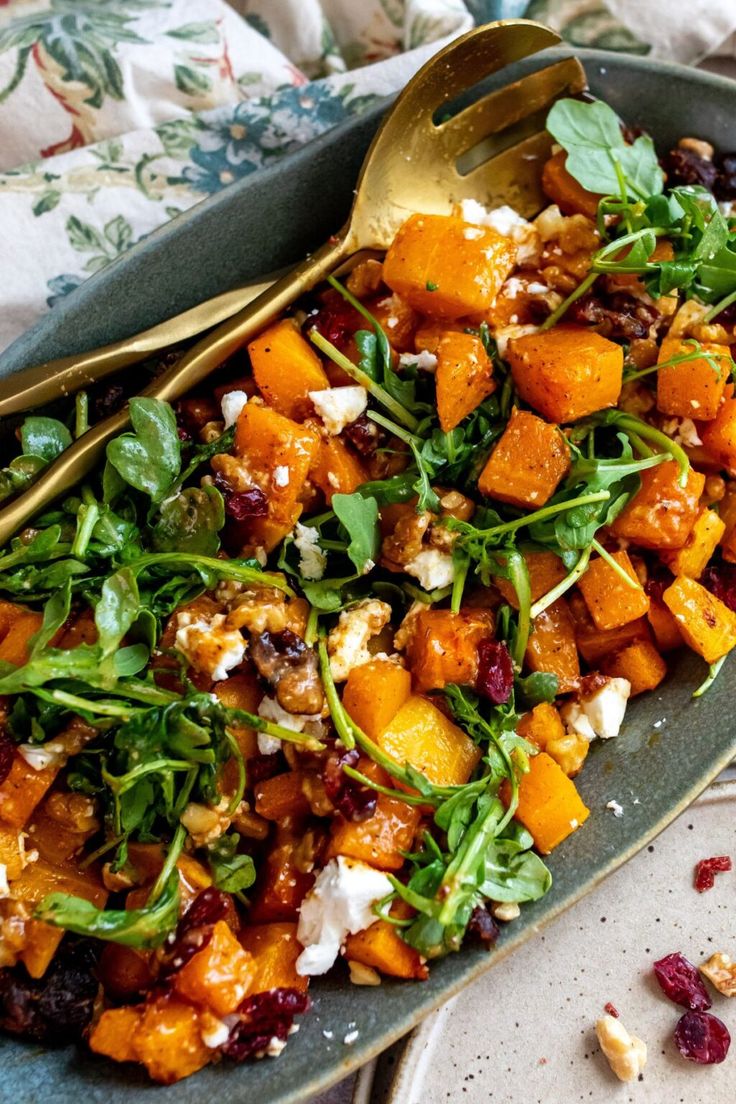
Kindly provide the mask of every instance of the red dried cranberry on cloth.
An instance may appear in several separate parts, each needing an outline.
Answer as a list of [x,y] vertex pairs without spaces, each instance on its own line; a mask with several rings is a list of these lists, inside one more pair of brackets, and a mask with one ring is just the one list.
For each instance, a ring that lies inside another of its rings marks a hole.
[[678,1051],[686,1060],[705,1065],[722,1063],[727,1056],[731,1040],[730,1034],[725,1024],[717,1017],[707,1012],[689,1011],[682,1016],[677,1025],[674,1037]]
[[701,893],[713,888],[715,881],[715,874],[723,872],[729,872],[732,868],[732,862],[729,856],[715,856],[698,862],[695,869],[694,885],[696,890]]
[[710,1008],[712,1003],[697,968],[677,951],[655,962],[653,967],[656,978],[664,994],[675,1003],[691,1010],[704,1011]]

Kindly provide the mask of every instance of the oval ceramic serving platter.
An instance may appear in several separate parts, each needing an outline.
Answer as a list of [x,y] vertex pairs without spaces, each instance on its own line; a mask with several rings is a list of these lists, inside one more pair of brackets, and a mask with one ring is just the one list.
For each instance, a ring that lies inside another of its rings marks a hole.
[[[153,1087],[136,1068],[108,1063],[75,1049],[48,1050],[7,1038],[0,1039],[0,1100],[30,1104],[53,1098],[54,1104],[139,1104],[144,1095],[172,1104],[199,1104],[205,1098],[224,1104],[297,1104],[335,1082],[414,1027],[430,1011],[536,933],[652,839],[706,787],[736,753],[731,663],[706,696],[694,702],[690,694],[704,677],[703,665],[692,654],[676,663],[662,692],[637,699],[629,710],[623,735],[594,748],[578,784],[592,813],[584,828],[558,848],[549,861],[555,884],[545,899],[523,909],[521,918],[506,927],[494,951],[470,948],[433,965],[427,982],[403,983],[386,980],[377,988],[354,988],[341,969],[312,987],[314,1006],[280,1058],[239,1067],[223,1062],[169,1088]],[[348,209],[360,163],[387,103],[344,125],[272,168],[234,185],[158,232],[80,288],[0,357],[0,375],[8,376],[18,368],[106,343],[143,329],[220,292],[298,259],[339,227]],[[707,139],[724,149],[736,148],[736,83],[677,67],[594,52],[580,52],[593,93],[607,100],[629,123],[645,125],[662,149],[688,133]],[[492,1037],[504,1032],[504,994],[491,998],[481,1030]],[[613,798],[626,805],[626,816],[616,820],[604,806]],[[358,1035],[352,1046],[342,1042],[349,1031]],[[538,54],[534,66],[550,58]]]

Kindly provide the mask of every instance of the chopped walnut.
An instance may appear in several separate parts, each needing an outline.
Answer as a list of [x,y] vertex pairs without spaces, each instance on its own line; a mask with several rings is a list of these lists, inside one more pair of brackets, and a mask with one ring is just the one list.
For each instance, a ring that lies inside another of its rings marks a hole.
[[353,960],[348,960],[348,964],[351,984],[363,986],[379,986],[381,982],[380,974],[372,967]]
[[729,997],[736,996],[736,965],[726,953],[716,952],[703,964],[698,969],[722,995]]
[[520,909],[518,903],[514,902],[498,902],[493,904],[491,910],[493,917],[497,920],[508,923],[516,919],[520,916]]
[[573,777],[580,771],[590,748],[590,742],[583,736],[575,732],[568,732],[561,737],[547,741],[544,750],[549,756],[555,760],[568,777]]
[[384,539],[381,551],[381,564],[393,571],[403,571],[406,564],[410,563],[423,549],[425,536],[428,531],[434,516],[428,511],[418,514],[413,511],[402,515],[397,522],[393,532]]
[[688,150],[707,161],[712,161],[715,153],[714,147],[708,142],[704,140],[691,137],[682,137],[678,143],[678,148]]
[[250,587],[235,597],[231,605],[226,622],[228,629],[244,629],[252,634],[259,634],[265,631],[272,633],[282,632],[288,626],[288,610],[285,596],[282,591],[271,587]]
[[623,1082],[630,1082],[636,1080],[646,1064],[647,1058],[647,1046],[638,1036],[630,1035],[619,1019],[607,1015],[597,1020],[595,1026],[596,1034],[602,1051],[615,1075]]
[[383,263],[375,259],[368,259],[356,265],[347,278],[346,283],[348,290],[355,296],[360,299],[375,293],[381,288],[383,277]]
[[211,443],[219,438],[223,434],[225,426],[222,420],[208,421],[199,431],[199,436],[202,443],[207,444]]
[[422,610],[426,609],[426,605],[423,602],[415,601],[408,610],[394,636],[394,647],[399,651],[404,651],[408,646],[413,636],[417,617]]
[[192,802],[187,805],[180,818],[181,822],[197,847],[204,846],[219,838],[228,828],[231,822],[231,817],[226,814],[227,800],[222,800],[219,806],[214,807]]
[[88,796],[67,791],[58,791],[51,794],[45,804],[44,808],[47,814],[61,825],[74,833],[91,833],[98,830],[101,825],[95,802]]
[[135,879],[132,875],[131,871],[124,867],[118,871],[112,871],[112,862],[107,862],[103,864],[102,873],[102,879],[104,887],[110,892],[114,893],[126,890],[131,888],[137,884]]

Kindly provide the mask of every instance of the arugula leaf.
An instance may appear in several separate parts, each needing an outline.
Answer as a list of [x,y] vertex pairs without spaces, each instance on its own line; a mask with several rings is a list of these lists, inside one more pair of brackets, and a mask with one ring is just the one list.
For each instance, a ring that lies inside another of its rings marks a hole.
[[46,461],[37,456],[22,455],[16,457],[4,468],[0,469],[0,501],[3,501],[9,497],[26,489],[35,479],[46,466]]
[[237,853],[240,837],[236,831],[221,836],[208,847],[208,857],[214,884],[218,889],[228,893],[239,893],[251,887],[255,883],[256,874],[254,862],[250,855]]
[[480,893],[483,897],[502,902],[520,902],[537,900],[548,892],[552,884],[551,874],[540,857],[529,849],[534,845],[529,833],[521,829],[518,838],[498,838],[487,848],[485,856],[485,879],[480,887]]
[[224,500],[219,490],[213,486],[187,488],[161,502],[158,520],[152,530],[151,537],[153,547],[158,551],[192,552],[212,556],[216,555],[220,545],[219,533],[225,522]]
[[140,609],[140,599],[136,579],[130,568],[124,568],[105,580],[102,586],[100,598],[95,609],[95,623],[98,634],[98,642],[104,658],[114,653],[138,616]]
[[67,427],[61,422],[53,418],[42,416],[30,416],[25,419],[21,428],[21,442],[24,455],[38,457],[48,463],[54,460],[72,444],[72,437]]
[[358,493],[350,494],[334,494],[332,500],[332,509],[346,532],[349,540],[347,554],[354,566],[358,575],[362,575],[368,566],[377,560],[379,549],[378,507],[375,499],[364,497]]
[[126,483],[147,494],[156,503],[162,501],[169,487],[180,471],[181,457],[181,445],[178,434],[175,415],[169,404],[158,400],[145,397],[132,398],[129,405],[130,417],[134,432],[123,434],[110,442],[107,447],[107,458]]

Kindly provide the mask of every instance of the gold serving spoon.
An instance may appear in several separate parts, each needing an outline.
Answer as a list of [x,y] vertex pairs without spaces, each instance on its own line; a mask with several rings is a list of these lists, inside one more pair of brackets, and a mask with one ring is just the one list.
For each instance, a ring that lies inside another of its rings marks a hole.
[[[557,98],[582,91],[586,85],[585,71],[574,57],[557,62],[483,96],[451,117],[442,117],[448,106],[484,78],[523,58],[560,42],[560,35],[541,24],[525,20],[508,20],[482,26],[459,38],[431,58],[407,86],[383,121],[365,158],[348,223],[322,247],[191,348],[176,365],[157,378],[142,394],[166,401],[176,400],[197,385],[272,319],[356,253],[365,249],[386,251],[401,224],[412,213],[449,214],[462,199],[475,198],[492,208],[506,202],[523,215],[533,215],[543,204],[539,168],[549,154],[551,141],[544,124],[549,107]],[[0,544],[4,543],[36,513],[80,480],[103,458],[107,442],[127,426],[127,411],[122,411],[89,429],[25,492],[0,511]]]

